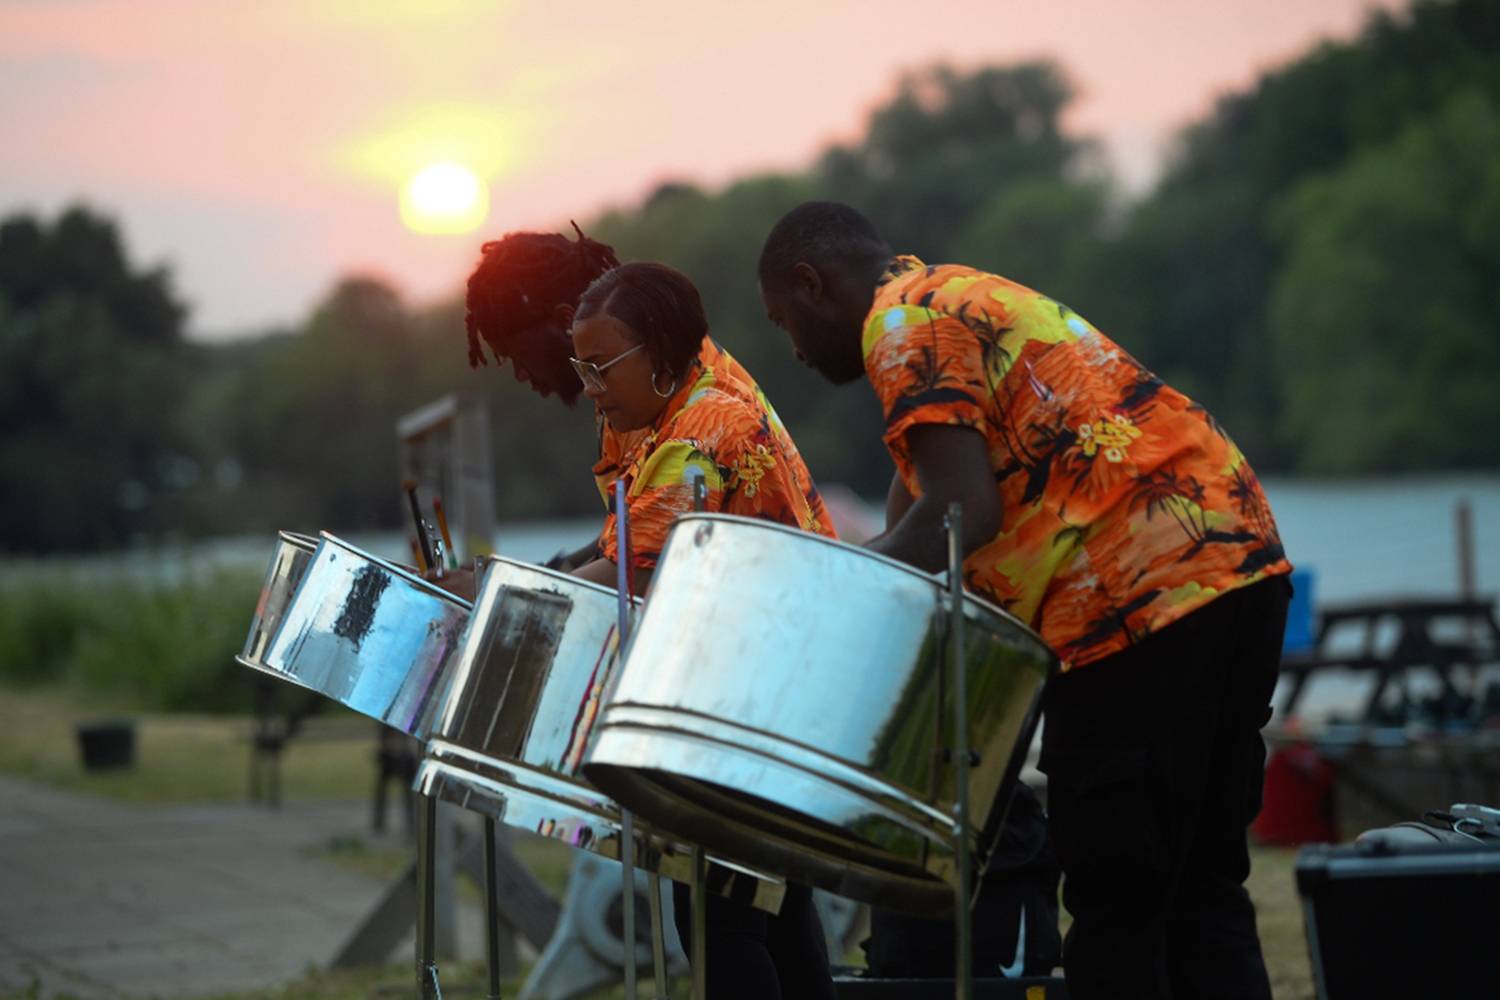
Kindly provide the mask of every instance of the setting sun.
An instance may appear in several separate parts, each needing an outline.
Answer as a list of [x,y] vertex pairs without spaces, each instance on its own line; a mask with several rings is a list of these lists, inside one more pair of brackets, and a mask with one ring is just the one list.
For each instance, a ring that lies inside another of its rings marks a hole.
[[400,214],[405,225],[414,232],[426,234],[454,234],[470,232],[483,223],[489,211],[489,195],[486,187],[472,170],[453,162],[440,162],[425,167],[410,178],[402,188],[400,199]]

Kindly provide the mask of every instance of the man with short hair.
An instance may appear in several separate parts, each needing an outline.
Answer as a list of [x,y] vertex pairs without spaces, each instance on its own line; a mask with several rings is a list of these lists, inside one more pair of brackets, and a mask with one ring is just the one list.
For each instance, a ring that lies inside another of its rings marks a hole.
[[1245,830],[1259,808],[1265,754],[1259,731],[1270,715],[1291,572],[1261,486],[1243,455],[1205,409],[1164,383],[1070,308],[1005,278],[957,265],[929,266],[911,256],[896,256],[867,219],[845,204],[810,201],[784,216],[769,234],[760,259],[761,292],[770,319],[788,333],[799,357],[837,384],[867,376],[883,406],[885,442],[896,465],[888,530],[868,547],[932,572],[945,567],[944,513],[952,501],[963,505],[964,583],[1038,631],[1061,657],[1064,671],[1045,692],[1042,769],[1047,775],[1051,833],[1065,876],[1064,901],[1074,919],[1063,951],[1070,994],[1076,999],[1135,996],[1270,998],[1252,905],[1242,884],[1250,869]]

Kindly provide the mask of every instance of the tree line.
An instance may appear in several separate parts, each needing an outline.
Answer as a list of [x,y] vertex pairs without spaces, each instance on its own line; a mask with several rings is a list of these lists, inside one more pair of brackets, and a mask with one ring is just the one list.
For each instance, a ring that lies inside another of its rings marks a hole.
[[[1375,13],[1354,41],[1324,44],[1230,97],[1182,134],[1158,184],[1135,201],[1120,197],[1096,142],[1061,125],[1075,91],[1062,65],[1045,60],[965,71],[938,64],[907,73],[855,142],[830,147],[801,171],[747,177],[716,190],[675,182],[584,224],[626,259],[659,259],[686,270],[702,291],[716,337],[758,375],[818,477],[878,498],[890,477],[873,394],[859,387],[833,391],[795,361],[785,338],[764,319],[754,277],[760,242],[779,214],[808,197],[834,197],[862,208],[900,251],[992,269],[1063,300],[1220,418],[1262,472],[1345,475],[1500,466],[1500,127],[1500,7],[1486,0],[1422,0],[1403,13]],[[119,545],[143,536],[291,528],[377,529],[399,524],[394,420],[448,390],[476,394],[491,405],[502,517],[585,514],[599,509],[588,472],[594,433],[586,404],[571,413],[492,369],[467,370],[460,300],[414,309],[380,281],[348,277],[298,326],[219,345],[184,340],[185,313],[165,272],[132,266],[109,218],[79,206],[49,220],[22,213],[0,223],[0,551],[80,550]]]

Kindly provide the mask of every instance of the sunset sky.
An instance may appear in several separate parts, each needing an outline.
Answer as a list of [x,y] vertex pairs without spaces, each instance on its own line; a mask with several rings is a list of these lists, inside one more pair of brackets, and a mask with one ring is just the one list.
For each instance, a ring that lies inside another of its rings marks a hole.
[[[856,136],[870,108],[891,94],[897,73],[944,58],[964,68],[1049,55],[1064,64],[1080,95],[1067,121],[1074,130],[1103,138],[1117,172],[1134,189],[1147,184],[1174,130],[1207,112],[1215,99],[1325,38],[1350,38],[1373,7],[1404,7],[1395,0],[932,0],[922,2],[516,2],[334,0],[290,4],[231,0],[0,0],[0,215],[28,209],[49,214],[80,198],[119,220],[135,261],[170,265],[194,335],[220,336],[296,322],[345,272],[378,272],[419,303],[458,289],[482,239],[511,229],[555,226],[640,197],[665,178],[717,184],[748,172],[803,167],[829,142]],[[400,189],[419,169],[444,160],[467,167],[488,187],[489,218],[472,233],[419,234],[403,223]]]

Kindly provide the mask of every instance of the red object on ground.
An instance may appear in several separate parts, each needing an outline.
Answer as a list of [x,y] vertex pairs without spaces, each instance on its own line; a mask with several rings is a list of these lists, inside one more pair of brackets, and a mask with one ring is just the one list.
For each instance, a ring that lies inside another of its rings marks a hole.
[[1309,743],[1295,743],[1273,751],[1266,765],[1262,810],[1251,826],[1251,833],[1259,843],[1272,845],[1293,846],[1302,844],[1335,842],[1338,838],[1333,809],[1334,766]]

